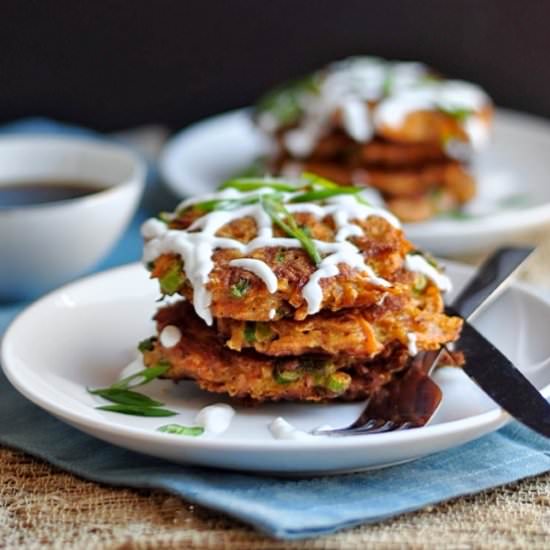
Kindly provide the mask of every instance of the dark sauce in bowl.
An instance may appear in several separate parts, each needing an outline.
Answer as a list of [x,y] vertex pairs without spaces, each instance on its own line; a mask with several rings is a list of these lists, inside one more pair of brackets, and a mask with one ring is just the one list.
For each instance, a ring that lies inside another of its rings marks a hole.
[[25,181],[14,183],[0,183],[0,210],[5,209],[39,205],[79,198],[99,192],[106,189],[99,184],[93,182],[65,180],[45,180],[43,181]]

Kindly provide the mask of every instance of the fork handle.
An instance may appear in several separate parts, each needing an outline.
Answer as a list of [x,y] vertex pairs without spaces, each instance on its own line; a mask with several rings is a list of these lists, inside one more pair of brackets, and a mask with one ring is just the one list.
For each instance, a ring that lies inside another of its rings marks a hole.
[[482,265],[471,280],[455,299],[449,308],[450,312],[457,314],[467,320],[476,313],[491,300],[497,296],[514,273],[527,257],[534,251],[534,247],[504,247],[499,249],[488,258]]

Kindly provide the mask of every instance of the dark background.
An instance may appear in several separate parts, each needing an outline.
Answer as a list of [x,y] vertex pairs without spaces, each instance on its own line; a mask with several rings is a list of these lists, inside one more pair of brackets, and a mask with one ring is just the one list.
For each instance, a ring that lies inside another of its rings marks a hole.
[[250,104],[267,87],[315,68],[331,60],[351,55],[368,53],[399,59],[423,60],[448,75],[472,80],[483,85],[500,105],[550,116],[550,2],[527,0],[227,0],[215,1],[155,0],[58,0],[24,1],[0,0],[0,122],[31,115],[44,115],[108,131],[144,123],[161,123],[177,128],[213,113]]

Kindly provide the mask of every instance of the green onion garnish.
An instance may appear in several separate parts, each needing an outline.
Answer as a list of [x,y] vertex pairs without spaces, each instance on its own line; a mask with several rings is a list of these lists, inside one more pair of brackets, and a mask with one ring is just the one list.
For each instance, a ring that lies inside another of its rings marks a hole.
[[234,284],[230,287],[230,292],[233,297],[239,299],[245,296],[248,291],[250,286],[250,282],[248,279],[240,278],[238,282]]
[[[111,385],[110,388],[119,389],[125,389],[134,388],[146,384],[164,374],[172,367],[167,361],[159,361],[154,367],[146,368]],[[131,382],[138,381],[135,383]]]
[[463,122],[475,112],[471,109],[465,108],[451,108],[439,107],[439,110],[455,119],[460,122]]
[[383,96],[386,97],[390,95],[392,91],[393,83],[393,77],[392,73],[388,70],[387,69],[383,83],[382,90]]
[[340,187],[339,185],[327,179],[310,172],[303,172],[301,176],[302,179],[310,183],[326,189],[336,189]]
[[118,404],[142,407],[158,407],[163,405],[163,403],[154,400],[145,395],[129,390],[113,388],[103,388],[105,389],[88,390],[91,394],[99,396]]
[[139,342],[138,346],[138,350],[142,353],[146,352],[147,351],[151,351],[154,349],[154,345],[157,339],[156,337],[151,337],[146,339]]
[[214,199],[189,205],[188,209],[196,209],[202,212],[207,213],[217,210],[232,210],[251,204],[257,203],[260,197],[255,195],[253,196],[236,199]]
[[264,188],[268,188],[279,191],[291,192],[296,191],[297,186],[289,183],[277,178],[236,178],[225,181],[219,188],[221,190],[231,188],[241,191],[251,191]]
[[280,227],[286,234],[297,239],[301,244],[315,264],[318,265],[321,261],[321,257],[312,239],[301,229],[292,215],[281,202],[277,200],[271,195],[262,195],[261,202],[264,209],[276,225]]
[[129,415],[151,417],[164,417],[177,415],[176,412],[161,408],[155,407],[148,407],[117,404],[108,405],[97,407],[98,410],[113,412]]
[[202,426],[185,426],[177,424],[169,424],[157,428],[157,431],[170,434],[190,436],[194,437],[199,436],[203,434],[205,430]]
[[157,378],[168,371],[172,366],[166,361],[160,361],[156,365],[129,376],[113,384],[109,388],[91,389],[87,389],[90,394],[99,396],[113,403],[112,405],[107,405],[96,407],[99,410],[139,416],[173,416],[177,414],[176,412],[161,408],[164,404],[149,397],[129,389],[143,385]]
[[159,278],[159,284],[162,294],[171,296],[177,292],[185,282],[185,276],[183,272],[182,261],[173,261],[166,272]]
[[295,203],[315,201],[320,201],[335,196],[347,194],[357,194],[363,189],[355,187],[350,187],[343,186],[335,189],[325,189],[309,191],[293,197],[290,201],[291,203]]

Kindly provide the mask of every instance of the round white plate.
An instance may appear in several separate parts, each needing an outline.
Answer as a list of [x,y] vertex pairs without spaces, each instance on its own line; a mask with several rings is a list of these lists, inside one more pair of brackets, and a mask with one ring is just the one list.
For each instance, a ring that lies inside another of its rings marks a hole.
[[[319,438],[285,441],[273,439],[267,424],[280,415],[300,429],[308,430],[323,424],[342,426],[351,422],[363,407],[361,403],[312,404],[296,403],[265,404],[250,408],[234,405],[237,413],[227,432],[218,436],[185,437],[157,432],[159,426],[170,423],[193,425],[196,412],[204,406],[225,399],[197,390],[191,382],[173,384],[169,381],[156,381],[140,389],[179,413],[175,418],[144,418],[95,410],[102,400],[87,393],[86,387],[106,387],[119,378],[122,370],[136,355],[136,342],[153,334],[152,315],[156,308],[157,288],[140,265],[134,264],[90,277],[53,292],[32,305],[17,318],[5,334],[1,358],[3,369],[14,386],[30,400],[64,421],[89,434],[122,447],[174,461],[250,471],[262,471],[291,474],[331,473],[381,467],[419,457],[465,443],[500,427],[510,419],[457,368],[439,369],[436,377],[443,390],[443,403],[429,427],[391,433],[341,438]],[[523,287],[514,285],[475,321],[476,326],[519,366],[545,395],[550,395],[550,341],[546,333],[550,321],[550,305]],[[472,270],[453,263],[448,270],[458,289],[464,283]]]
[[[493,139],[489,147],[478,156],[473,167],[478,184],[478,196],[467,206],[467,217],[459,219],[444,218],[408,225],[406,229],[409,238],[421,247],[441,255],[470,253],[492,248],[522,233],[550,224],[550,186],[547,181],[550,170],[550,124],[543,119],[520,113],[498,109],[495,118]],[[251,123],[248,110],[244,109],[216,116],[197,123],[180,132],[166,146],[161,157],[160,166],[163,177],[172,190],[181,197],[196,195],[213,191],[224,180],[240,172],[269,149],[269,144]]]

